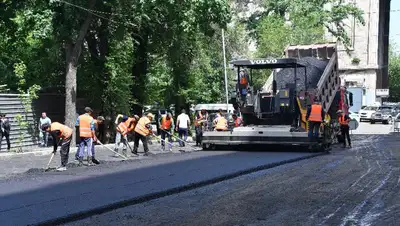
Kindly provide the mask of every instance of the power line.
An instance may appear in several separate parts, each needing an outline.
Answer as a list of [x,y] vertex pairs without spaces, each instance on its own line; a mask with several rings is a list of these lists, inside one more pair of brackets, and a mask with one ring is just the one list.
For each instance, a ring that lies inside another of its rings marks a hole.
[[[112,12],[107,12],[96,10],[84,8],[85,7],[81,6],[62,0],[54,0],[56,1],[64,3],[78,8],[82,9],[86,11],[92,12],[100,14],[112,15],[121,16],[131,17],[133,15],[127,14],[118,13]],[[400,12],[400,9],[392,9],[394,10],[380,11],[375,11],[363,12],[363,14],[371,14],[383,12],[385,13],[387,12],[396,13]]]
[[64,3],[71,6],[84,10],[88,12],[100,14],[114,15],[119,16],[125,16],[129,17],[133,15],[131,15],[118,13],[111,12],[107,12],[95,10],[86,8],[82,6],[71,3],[66,1],[60,0],[54,0],[58,2]]

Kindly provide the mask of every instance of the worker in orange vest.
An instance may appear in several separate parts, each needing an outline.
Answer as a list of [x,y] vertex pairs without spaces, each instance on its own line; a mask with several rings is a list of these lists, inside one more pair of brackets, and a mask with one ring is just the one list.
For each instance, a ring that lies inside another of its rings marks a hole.
[[238,127],[242,126],[243,122],[244,121],[240,118],[242,117],[238,117],[237,114],[233,114],[232,118],[233,117],[235,127]]
[[228,129],[228,121],[221,112],[220,117],[218,117],[215,121],[215,130],[218,131],[227,131]]
[[[122,120],[118,125],[117,124],[116,131],[115,146],[114,151],[117,152],[121,143],[123,144],[122,150],[122,154],[126,156],[127,156],[127,142],[128,142],[127,138],[128,130],[128,126],[126,122],[128,121],[128,117],[123,115]],[[117,154],[116,155],[117,157]]]
[[92,116],[93,111],[90,107],[86,107],[85,110],[85,114],[80,115],[77,119],[76,124],[75,126],[79,126],[79,130],[80,142],[78,150],[78,156],[79,165],[83,165],[84,150],[86,145],[87,149],[88,157],[87,156],[88,166],[89,166],[93,165],[92,160],[92,151],[91,153],[93,142],[98,140],[97,139],[95,135],[95,125],[94,120]]
[[249,83],[249,76],[245,70],[244,69],[240,69],[239,76],[238,88],[238,92],[239,92],[241,97],[241,101],[245,101],[246,99]]
[[342,110],[340,110],[337,112],[338,116],[338,120],[340,124],[340,127],[341,133],[343,137],[343,148],[347,147],[346,146],[346,139],[347,137],[348,145],[351,149],[351,140],[349,130],[350,132],[349,121],[350,123],[350,118],[348,115],[344,114]]
[[139,119],[139,116],[137,115],[133,115],[130,117],[127,116],[122,114],[119,114],[116,119],[115,122],[116,125],[120,124],[118,122],[120,118],[125,118],[125,123],[128,129],[128,132],[130,132],[134,131],[134,128]]
[[70,145],[72,139],[73,129],[70,128],[62,124],[57,122],[54,122],[50,124],[46,123],[41,126],[41,130],[47,132],[52,136],[53,140],[53,153],[56,153],[58,145],[59,144],[61,143],[61,148],[60,152],[61,160],[61,166],[56,169],[58,171],[65,171],[68,161],[69,157]]
[[203,131],[208,119],[208,111],[207,113],[206,109],[201,109],[203,110],[199,111],[194,122],[196,134],[196,146],[198,146],[200,145],[202,141]]
[[132,152],[133,154],[138,155],[137,150],[139,146],[139,141],[141,140],[143,144],[144,152],[145,152],[144,156],[148,156],[149,149],[148,146],[148,136],[153,134],[151,122],[155,116],[151,113],[149,113],[145,116],[141,117],[138,122],[134,130],[135,132],[134,146],[134,150]]
[[161,142],[162,150],[165,151],[165,141],[167,137],[168,139],[168,150],[171,151],[172,149],[172,138],[171,134],[175,127],[173,118],[171,113],[166,114],[168,115],[164,115],[160,118],[160,122]]
[[319,135],[319,129],[322,122],[324,121],[325,113],[320,102],[316,99],[314,102],[307,110],[306,120],[308,121],[308,137],[311,138],[318,139]]
[[[95,133],[94,137],[95,137],[94,141],[92,145],[91,151],[92,155],[92,162],[95,164],[100,164],[100,163],[95,157],[95,142],[96,144],[98,139]],[[98,116],[97,119],[94,119],[95,128],[95,132],[98,131],[99,125],[103,124],[105,120],[103,116]]]

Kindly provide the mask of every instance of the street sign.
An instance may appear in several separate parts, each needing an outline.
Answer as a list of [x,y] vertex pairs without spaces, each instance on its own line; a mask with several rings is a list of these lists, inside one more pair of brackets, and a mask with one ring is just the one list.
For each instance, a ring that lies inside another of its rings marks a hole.
[[376,96],[381,97],[388,97],[389,95],[389,89],[376,89]]

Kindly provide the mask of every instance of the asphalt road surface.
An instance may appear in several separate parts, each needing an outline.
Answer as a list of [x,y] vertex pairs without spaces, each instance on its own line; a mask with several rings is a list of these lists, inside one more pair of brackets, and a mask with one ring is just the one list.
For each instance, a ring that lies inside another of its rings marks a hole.
[[[361,135],[354,138],[352,149],[335,149],[329,154],[280,166],[197,189],[169,196],[143,203],[123,208],[68,224],[69,225],[240,225],[399,225],[400,219],[400,174],[399,170],[400,146],[400,136],[386,135]],[[215,170],[220,166],[210,166]]]
[[[66,172],[44,172],[40,169],[32,169],[25,173],[14,176],[4,176],[0,183],[0,225],[21,225],[34,224],[101,207],[114,203],[129,200],[133,202],[138,202],[142,199],[146,200],[172,193],[171,189],[178,188],[182,189],[189,188],[197,183],[214,180],[218,178],[223,179],[238,172],[300,158],[304,158],[313,155],[312,153],[299,153],[249,152],[217,151],[215,152],[199,152],[158,155],[121,162],[115,161],[104,162],[98,166],[90,167],[70,167]],[[166,189],[170,191],[165,193]]]

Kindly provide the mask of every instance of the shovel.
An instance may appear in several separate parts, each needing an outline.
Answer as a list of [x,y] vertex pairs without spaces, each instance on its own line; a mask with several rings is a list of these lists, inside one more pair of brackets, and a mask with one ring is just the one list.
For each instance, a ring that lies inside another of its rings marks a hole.
[[128,160],[128,158],[124,156],[123,155],[118,153],[119,152],[116,152],[110,148],[106,146],[99,141],[96,141],[105,148],[116,154],[120,156],[126,160]]
[[45,167],[45,172],[49,171],[50,169],[50,165],[55,155],[55,153],[52,153],[51,157],[48,163],[46,169]]

